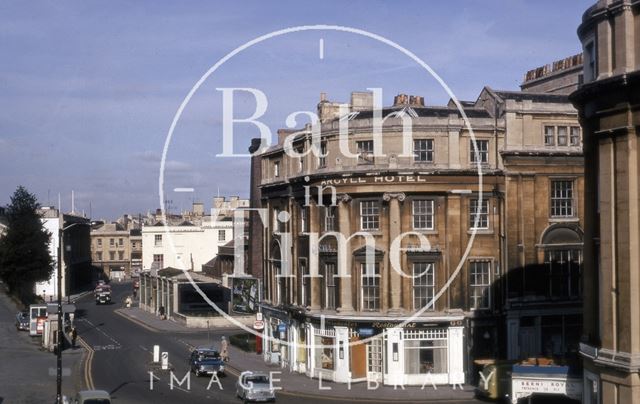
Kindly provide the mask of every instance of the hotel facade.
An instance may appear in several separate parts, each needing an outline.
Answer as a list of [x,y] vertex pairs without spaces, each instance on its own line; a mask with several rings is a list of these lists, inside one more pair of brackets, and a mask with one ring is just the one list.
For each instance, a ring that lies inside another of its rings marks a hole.
[[[583,158],[577,113],[565,94],[575,89],[582,59],[579,55],[529,73],[521,91],[494,91],[486,86],[475,101],[450,102],[444,106],[426,106],[422,97],[397,95],[392,106],[381,108],[381,136],[377,137],[372,93],[353,93],[346,112],[322,96],[318,108],[322,134],[313,154],[312,130],[279,131],[278,144],[260,151],[252,160],[252,192],[268,214],[262,223],[261,234],[250,242],[253,266],[259,261],[263,269],[265,336],[263,343],[264,360],[313,377],[340,382],[375,381],[391,385],[458,384],[472,381],[477,371],[473,360],[492,358],[515,359],[545,354],[566,358],[576,355],[582,320],[581,295]],[[410,126],[412,135],[407,142],[402,129]],[[473,138],[461,110],[473,130]]]

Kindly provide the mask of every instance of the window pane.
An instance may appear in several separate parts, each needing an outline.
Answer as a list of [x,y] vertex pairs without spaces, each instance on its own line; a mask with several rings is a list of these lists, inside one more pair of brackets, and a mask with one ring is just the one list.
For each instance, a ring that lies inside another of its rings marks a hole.
[[567,144],[567,127],[561,126],[557,128],[558,134],[558,145],[561,146],[566,146]]
[[471,308],[480,309],[485,308],[489,308],[490,302],[490,261],[471,261],[469,269],[470,279],[470,290],[471,294],[470,299]]
[[571,127],[571,140],[570,138],[571,144],[572,146],[576,146],[580,145],[580,127]]
[[413,225],[414,229],[425,229],[430,230],[434,229],[434,200],[414,200],[412,204],[413,214]]
[[551,217],[571,217],[574,215],[573,204],[573,182],[569,180],[559,180],[551,182]]
[[361,225],[361,230],[378,230],[379,226],[379,207],[377,201],[363,201],[360,203]]
[[470,221],[469,227],[473,229],[474,227],[478,229],[488,229],[489,227],[488,223],[489,219],[488,208],[488,200],[485,198],[481,199],[471,199],[469,211]]
[[380,294],[379,285],[380,287],[380,275],[378,262],[369,264],[365,263],[361,263],[362,305],[362,311],[375,311],[379,310]]
[[[415,262],[413,265],[413,279],[414,307],[415,310],[421,309],[430,302],[434,295],[434,263],[420,262]],[[433,311],[433,305],[428,309]]]
[[433,162],[433,139],[418,139],[414,141],[414,160],[417,162]]
[[555,144],[555,132],[554,134],[555,127],[553,126],[545,126],[544,131],[544,141],[545,145],[550,146],[556,145]]
[[[474,145],[474,139],[470,139],[470,150],[471,162],[475,162],[486,163],[488,162],[488,140],[476,140]],[[477,149],[477,153],[476,151],[475,147]]]

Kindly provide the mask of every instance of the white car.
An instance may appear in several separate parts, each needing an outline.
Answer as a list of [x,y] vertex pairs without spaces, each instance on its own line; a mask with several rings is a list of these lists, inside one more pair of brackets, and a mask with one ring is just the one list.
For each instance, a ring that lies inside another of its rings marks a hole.
[[265,402],[269,401],[274,402],[276,398],[275,393],[268,375],[266,373],[246,371],[241,373],[236,384],[236,395],[246,403],[251,402]]

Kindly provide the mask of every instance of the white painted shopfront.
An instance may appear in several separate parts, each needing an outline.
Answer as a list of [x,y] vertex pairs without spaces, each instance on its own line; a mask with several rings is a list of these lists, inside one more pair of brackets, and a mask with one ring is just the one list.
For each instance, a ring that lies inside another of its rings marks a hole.
[[279,313],[274,316],[265,313],[266,324],[263,342],[264,357],[266,361],[311,377],[340,383],[374,381],[387,385],[428,385],[461,384],[465,382],[465,347],[462,317],[443,321],[413,321],[400,328],[398,322],[378,321],[327,320],[321,325],[315,318],[302,322],[287,320]]

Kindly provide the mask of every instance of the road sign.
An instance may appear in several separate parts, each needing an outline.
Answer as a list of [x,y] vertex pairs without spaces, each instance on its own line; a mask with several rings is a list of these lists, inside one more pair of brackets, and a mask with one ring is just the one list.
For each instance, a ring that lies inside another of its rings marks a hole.
[[263,319],[263,314],[261,312],[257,312],[256,315],[256,320],[258,321],[262,321]]
[[254,323],[253,328],[256,330],[263,330],[264,328],[264,321],[260,320],[255,320]]
[[168,357],[168,352],[162,352],[161,357],[161,366],[162,370],[167,370],[169,366]]
[[153,348],[153,362],[156,363],[160,362],[160,349],[159,345],[154,345]]

